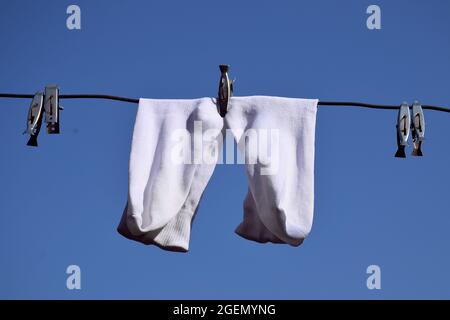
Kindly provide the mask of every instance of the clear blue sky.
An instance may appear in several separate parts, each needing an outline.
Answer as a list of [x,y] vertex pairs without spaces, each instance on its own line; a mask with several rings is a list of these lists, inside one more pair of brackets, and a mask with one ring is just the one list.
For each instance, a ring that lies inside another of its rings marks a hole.
[[[102,100],[63,100],[61,135],[52,137],[42,132],[37,150],[26,146],[27,137],[22,135],[30,100],[0,99],[0,298],[348,298],[450,298],[450,187],[449,114],[426,111],[427,132],[423,158],[396,159],[395,111],[321,107],[318,113],[316,137],[315,221],[309,238],[299,247],[252,243],[233,234],[242,216],[242,203],[248,187],[242,165],[218,165],[203,197],[193,228],[189,254],[170,253],[125,239],[115,231],[127,198],[128,159],[136,105]],[[450,105],[449,75],[450,71],[450,1],[234,1],[28,1],[1,1],[0,22],[0,92],[33,93],[50,83],[59,83],[62,93],[99,93],[152,98],[192,98],[216,95],[219,75],[218,64],[231,64],[231,75],[237,78],[235,94],[240,96],[261,94],[328,100],[351,100],[391,104],[417,99],[427,104]],[[66,267],[72,263],[82,267],[82,291],[66,290]],[[376,31],[366,29],[366,8],[371,4],[381,5],[383,29]],[[72,3],[81,6],[82,30],[70,31],[66,28],[66,7]],[[366,267],[374,263],[382,267],[382,290],[366,289]]]

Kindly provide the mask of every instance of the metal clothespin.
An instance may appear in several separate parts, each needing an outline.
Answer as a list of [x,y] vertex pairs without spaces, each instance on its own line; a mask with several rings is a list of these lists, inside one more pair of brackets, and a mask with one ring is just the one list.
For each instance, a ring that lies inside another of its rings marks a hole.
[[37,138],[41,127],[44,110],[43,106],[44,98],[44,94],[41,92],[36,92],[30,105],[27,118],[27,128],[23,134],[29,134],[30,137],[27,143],[28,146],[33,146],[38,147]]
[[219,83],[218,100],[219,112],[222,118],[223,116],[224,118],[227,112],[229,99],[230,99],[233,93],[233,82],[235,81],[230,81],[228,74],[229,69],[229,65],[221,65],[219,66],[221,73],[221,75]]
[[412,122],[411,126],[413,143],[413,147],[412,156],[423,156],[422,149],[422,144],[424,140],[425,128],[425,123],[423,110],[421,104],[417,101],[415,101],[412,108]]
[[396,154],[395,152],[395,157],[406,158],[405,147],[406,147],[410,131],[411,123],[411,119],[410,115],[409,106],[407,102],[403,102],[399,109],[397,123],[396,127],[397,129],[397,144],[398,148]]
[[60,126],[59,111],[63,109],[59,104],[59,89],[57,85],[49,85],[45,87],[44,101],[45,119],[48,134],[60,134]]

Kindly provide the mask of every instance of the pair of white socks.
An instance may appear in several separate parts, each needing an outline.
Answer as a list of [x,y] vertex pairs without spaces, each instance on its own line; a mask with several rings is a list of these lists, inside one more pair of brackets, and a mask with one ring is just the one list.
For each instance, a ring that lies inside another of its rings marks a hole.
[[129,192],[127,204],[118,228],[119,233],[128,238],[147,244],[154,244],[166,250],[186,252],[188,248],[192,222],[204,190],[220,157],[225,130],[230,130],[236,141],[246,165],[249,188],[244,204],[244,221],[236,228],[236,233],[245,238],[259,242],[285,243],[296,246],[301,244],[310,231],[313,218],[314,190],[314,148],[317,99],[301,99],[261,96],[231,97],[225,118],[220,118],[214,98],[175,100],[140,99],[132,140],[129,168]]

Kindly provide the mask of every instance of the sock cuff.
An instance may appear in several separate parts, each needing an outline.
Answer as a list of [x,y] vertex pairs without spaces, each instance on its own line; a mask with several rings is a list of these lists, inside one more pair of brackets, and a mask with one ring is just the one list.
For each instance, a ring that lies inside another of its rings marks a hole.
[[135,225],[137,221],[132,216],[128,216],[125,212],[117,229],[120,234],[128,239],[143,243],[147,245],[155,245],[167,251],[186,252],[189,250],[189,243],[193,213],[185,211],[181,211],[171,220],[161,228],[150,231],[139,231],[139,226]]

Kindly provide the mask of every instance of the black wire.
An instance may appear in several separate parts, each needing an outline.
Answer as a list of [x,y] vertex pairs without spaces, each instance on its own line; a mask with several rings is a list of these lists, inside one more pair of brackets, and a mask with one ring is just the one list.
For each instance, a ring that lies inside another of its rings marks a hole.
[[[391,105],[382,105],[372,104],[357,102],[338,102],[320,101],[319,100],[318,105],[323,106],[344,106],[370,108],[377,109],[394,110],[398,110],[400,105],[395,106]],[[445,107],[428,105],[422,105],[422,109],[432,110],[450,113],[450,109]]]
[[[400,105],[383,105],[373,104],[358,102],[346,102],[324,101],[319,101],[318,104],[320,106],[338,106],[357,107],[377,109],[392,110],[398,110]],[[134,103],[139,103],[139,99],[122,97],[109,95],[95,94],[64,94],[59,96],[60,99],[105,99],[125,102]],[[35,96],[31,94],[22,94],[0,93],[0,98],[24,98],[31,99]],[[422,108],[425,109],[438,111],[450,113],[450,108],[447,108],[439,106],[426,105],[422,105]]]
[[[60,99],[106,99],[126,102],[135,103],[139,103],[139,99],[128,98],[108,95],[96,94],[64,94],[59,96]],[[18,94],[4,93],[0,93],[0,98],[26,98],[31,99],[35,96],[32,94]]]
[[18,94],[4,93],[0,93],[0,97],[5,98],[30,98],[30,99],[34,97],[34,95],[30,94]]
[[105,99],[134,103],[139,103],[139,99],[130,98],[114,96],[109,95],[93,94],[75,94],[71,95],[67,94],[65,95],[59,95],[60,100],[61,99],[78,99],[82,98],[93,99]]
[[398,110],[399,108],[399,104],[398,106],[388,105],[382,105],[372,104],[357,102],[340,102],[324,101],[320,101],[319,99],[318,105],[323,106],[342,106],[357,107],[370,108],[377,109]]

